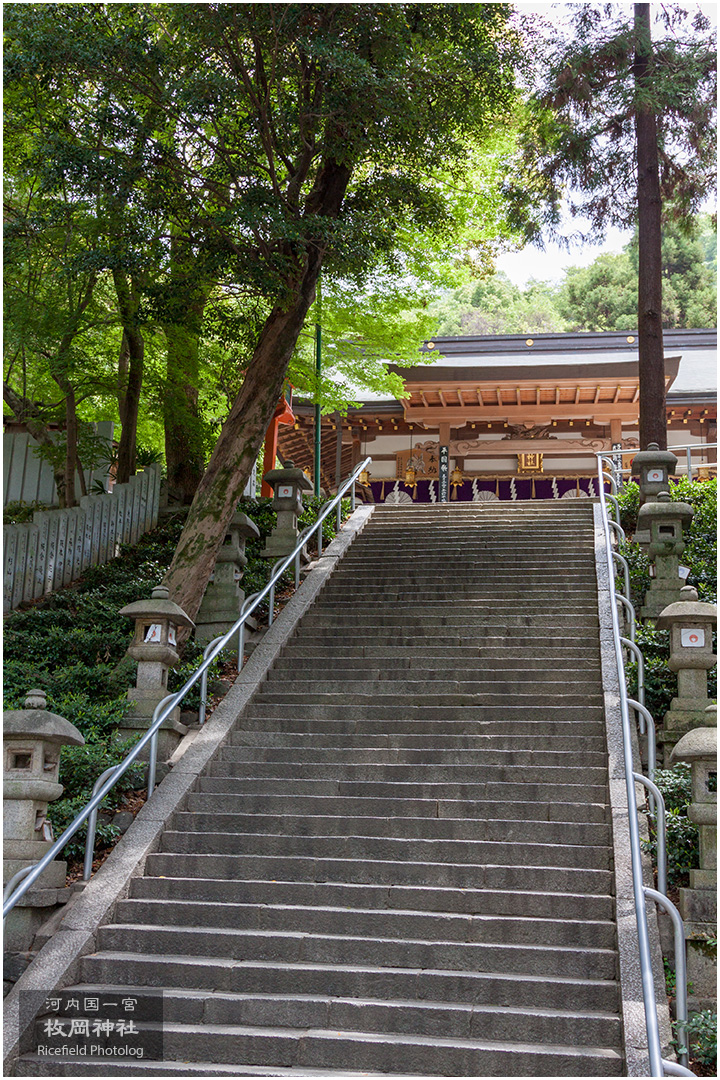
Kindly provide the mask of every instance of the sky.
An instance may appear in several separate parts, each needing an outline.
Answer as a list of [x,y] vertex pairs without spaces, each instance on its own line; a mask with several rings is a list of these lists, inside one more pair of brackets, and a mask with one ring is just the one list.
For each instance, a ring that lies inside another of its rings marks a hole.
[[[506,274],[515,285],[523,288],[531,278],[556,282],[562,279],[566,268],[572,266],[588,266],[598,255],[606,253],[619,253],[631,238],[631,232],[624,232],[616,228],[609,228],[603,244],[585,244],[568,250],[550,242],[546,243],[544,249],[534,246],[529,246],[520,251],[503,254],[496,259],[496,269]],[[574,222],[577,228],[578,219]]]
[[[602,244],[576,246],[569,250],[558,245],[547,242],[543,248],[529,246],[521,251],[507,253],[498,257],[496,261],[497,270],[505,273],[513,283],[523,288],[532,277],[539,280],[560,281],[567,266],[588,266],[600,254],[619,253],[631,238],[631,233],[610,227]],[[570,5],[565,3],[539,3],[516,0],[514,6],[523,12],[539,15],[553,22],[566,22]],[[718,5],[714,3],[695,3],[687,6],[692,9],[699,8],[712,24],[716,27]],[[581,227],[580,219],[574,219],[574,228]],[[626,5],[631,12],[633,5]]]

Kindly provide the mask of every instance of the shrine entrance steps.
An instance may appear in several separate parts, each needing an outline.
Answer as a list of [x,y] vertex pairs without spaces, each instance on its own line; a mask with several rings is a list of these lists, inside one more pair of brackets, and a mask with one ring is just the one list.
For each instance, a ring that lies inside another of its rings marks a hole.
[[[98,951],[81,959],[79,991],[165,992],[164,1062],[103,1063],[104,1075],[409,1074],[455,1076],[618,1076],[623,1074],[611,844],[591,505],[499,505],[377,508],[186,804],[169,822],[163,840],[99,937]],[[25,1060],[19,1062],[19,1075],[83,1075],[92,1063]]]

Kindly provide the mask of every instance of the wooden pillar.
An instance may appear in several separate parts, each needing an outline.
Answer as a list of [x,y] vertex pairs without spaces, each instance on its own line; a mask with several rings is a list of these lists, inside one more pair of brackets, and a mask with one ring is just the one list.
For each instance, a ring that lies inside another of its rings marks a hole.
[[275,464],[277,453],[279,418],[273,417],[267,430],[265,439],[262,472],[261,496],[268,497],[273,497],[273,488],[266,482],[264,478],[267,473],[275,468]]

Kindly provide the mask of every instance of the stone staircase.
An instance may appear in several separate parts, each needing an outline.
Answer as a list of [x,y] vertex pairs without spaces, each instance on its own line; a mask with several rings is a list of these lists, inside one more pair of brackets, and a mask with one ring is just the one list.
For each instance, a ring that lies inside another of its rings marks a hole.
[[[406,1074],[456,1076],[621,1076],[623,1063],[591,505],[497,504],[490,506],[378,507],[182,810],[169,821],[161,845],[99,936],[99,951],[82,959],[77,993],[132,992],[139,997],[164,988],[164,1061],[102,1063],[102,1075]],[[17,1075],[89,1075],[98,1066],[88,1061],[50,1062],[27,1056],[18,1063]]]

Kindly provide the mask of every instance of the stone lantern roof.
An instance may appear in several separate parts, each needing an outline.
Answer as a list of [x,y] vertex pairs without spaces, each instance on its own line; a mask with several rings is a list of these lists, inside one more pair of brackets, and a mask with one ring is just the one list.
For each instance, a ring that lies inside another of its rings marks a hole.
[[698,601],[698,593],[692,586],[685,586],[679,591],[683,599],[666,607],[656,619],[656,629],[668,629],[679,619],[689,619],[713,622],[717,619],[717,605]]
[[166,617],[176,625],[182,625],[194,627],[194,623],[179,606],[169,599],[169,591],[166,586],[160,585],[153,589],[151,599],[145,599],[139,600],[125,606],[120,610],[119,614],[131,617],[135,619]]
[[85,740],[76,727],[65,718],[46,709],[46,696],[44,690],[34,689],[29,691],[25,701],[25,708],[5,711],[3,718],[3,733],[5,738],[21,737],[38,739],[58,745],[84,745]]
[[643,466],[663,466],[667,467],[668,473],[674,474],[678,461],[678,459],[675,454],[667,450],[660,450],[659,445],[655,443],[649,443],[647,449],[636,454],[632,460],[631,467],[632,475],[638,475]]

